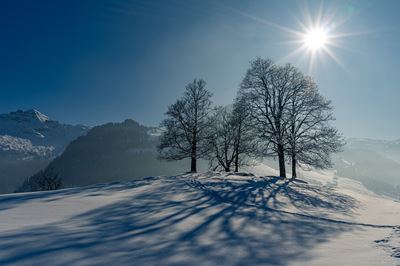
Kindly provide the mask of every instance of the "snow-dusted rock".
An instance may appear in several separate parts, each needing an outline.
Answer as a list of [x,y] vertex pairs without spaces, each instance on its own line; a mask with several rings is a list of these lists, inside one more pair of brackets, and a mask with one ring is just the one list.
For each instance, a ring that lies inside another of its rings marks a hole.
[[72,125],[62,124],[57,121],[51,120],[49,117],[34,109],[24,111],[20,110],[6,114],[0,114],[0,135],[6,135],[30,141],[33,146],[43,146],[52,148],[54,155],[59,155],[70,141],[84,134],[89,130],[89,126],[79,125]]
[[55,147],[49,146],[34,146],[30,140],[11,136],[7,135],[0,135],[0,154],[21,155],[23,160],[29,159],[32,157],[37,157],[50,158],[53,153]]

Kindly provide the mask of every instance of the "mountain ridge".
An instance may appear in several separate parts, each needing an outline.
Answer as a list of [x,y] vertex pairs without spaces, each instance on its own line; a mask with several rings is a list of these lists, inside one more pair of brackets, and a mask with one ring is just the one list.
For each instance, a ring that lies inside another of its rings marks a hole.
[[69,142],[82,135],[86,134],[90,127],[83,125],[71,125],[62,123],[51,119],[46,115],[35,109],[30,109],[25,111],[19,110],[8,113],[0,114],[0,179],[2,182],[0,189],[0,193],[5,193],[14,191],[23,181],[26,177],[31,175],[46,166],[54,158],[62,153]]
[[6,135],[30,140],[34,146],[50,146],[54,147],[54,155],[58,155],[72,139],[84,134],[88,131],[90,127],[82,125],[74,125],[64,124],[50,118],[35,109],[30,109],[25,111],[20,110],[4,114],[0,114],[0,135]]
[[[171,162],[162,161],[158,159],[157,146],[159,139],[159,129],[142,125],[131,119],[127,119],[120,123],[109,123],[93,127],[87,134],[79,137],[74,140],[68,145],[63,153],[49,163],[44,172],[50,174],[56,174],[61,178],[64,187],[72,187],[100,183],[118,181],[124,181],[143,178],[147,176],[178,174],[189,170],[187,160]],[[35,181],[28,177],[18,191],[29,191],[34,187]]]

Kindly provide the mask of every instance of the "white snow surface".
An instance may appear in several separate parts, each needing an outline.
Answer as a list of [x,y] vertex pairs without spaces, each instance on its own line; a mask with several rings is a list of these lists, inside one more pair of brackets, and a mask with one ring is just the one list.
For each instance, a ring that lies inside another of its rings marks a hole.
[[52,192],[42,192],[4,195],[0,196],[0,265],[399,265],[400,209],[400,203],[373,194],[356,181],[335,176],[332,172],[311,172],[297,181],[292,182],[271,176],[256,176],[243,173],[236,175],[209,172],[205,174],[188,174],[171,177],[153,177],[142,180],[123,183],[101,184],[87,187],[66,189]]

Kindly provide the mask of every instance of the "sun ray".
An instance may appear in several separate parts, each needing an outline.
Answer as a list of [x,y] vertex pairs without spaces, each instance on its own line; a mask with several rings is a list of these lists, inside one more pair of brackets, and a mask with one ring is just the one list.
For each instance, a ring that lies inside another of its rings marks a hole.
[[300,34],[292,34],[293,40],[285,43],[295,45],[300,45],[300,47],[283,58],[295,56],[304,51],[302,54],[301,58],[307,61],[307,67],[310,74],[315,70],[316,65],[320,63],[323,58],[326,57],[332,60],[348,73],[348,70],[335,53],[334,48],[344,49],[348,50],[341,40],[350,37],[364,33],[350,32],[338,32],[338,28],[345,24],[350,18],[350,16],[346,16],[343,20],[338,19],[336,10],[328,9],[322,1],[313,16],[309,8],[306,6],[302,6],[302,19],[296,16],[293,17],[300,30]]
[[327,47],[324,47],[324,52],[331,58],[335,61],[335,63],[339,65],[342,69],[348,73],[350,73],[349,69],[343,64],[340,60],[333,52],[332,50]]
[[340,29],[355,15],[359,14],[359,12],[348,14],[343,16],[339,10],[333,6],[328,6],[322,0],[313,13],[307,5],[299,5],[301,17],[291,14],[297,27],[290,27],[283,25],[235,8],[227,4],[224,4],[218,1],[212,1],[218,6],[235,13],[241,16],[263,25],[272,27],[288,34],[289,40],[274,43],[279,45],[283,44],[298,47],[276,61],[280,62],[287,60],[306,63],[310,74],[315,68],[324,58],[331,59],[343,69],[348,72],[345,66],[335,53],[335,48],[352,51],[341,42],[344,39],[359,35],[363,35],[370,32],[341,32]]
[[311,74],[313,72],[314,66],[314,62],[316,58],[315,55],[315,51],[311,51],[310,57],[309,59],[308,70],[308,74]]
[[277,60],[277,63],[286,63],[286,60],[288,60],[294,57],[294,56],[301,55],[302,52],[305,52],[305,48],[306,47],[302,46],[296,49],[292,52],[281,58]]

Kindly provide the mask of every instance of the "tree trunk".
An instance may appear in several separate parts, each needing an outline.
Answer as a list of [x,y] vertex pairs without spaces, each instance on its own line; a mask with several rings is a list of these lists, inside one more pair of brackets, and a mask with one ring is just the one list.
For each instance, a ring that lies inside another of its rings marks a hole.
[[297,176],[296,168],[297,164],[297,161],[295,155],[292,155],[292,179],[295,179]]
[[191,160],[191,172],[195,173],[196,171],[197,173],[197,162],[196,157],[193,157],[192,155]]
[[198,105],[199,103],[197,99],[195,101],[195,109],[194,120],[193,137],[191,151],[191,171],[192,173],[196,173],[197,171],[197,146],[198,142],[197,138],[198,128]]
[[236,156],[235,167],[235,172],[239,172],[238,158]]
[[283,145],[279,144],[278,145],[278,154],[279,166],[280,176],[286,178],[285,160],[284,154],[284,150]]
[[237,141],[235,149],[235,172],[238,172],[239,170],[239,148],[241,144],[241,135],[242,129],[242,125],[240,122],[239,126],[238,131]]
[[235,161],[235,172],[238,172],[239,170],[239,159],[238,148],[236,148]]
[[194,133],[193,142],[191,150],[191,172],[195,173],[196,171],[197,173],[197,135],[198,134]]

